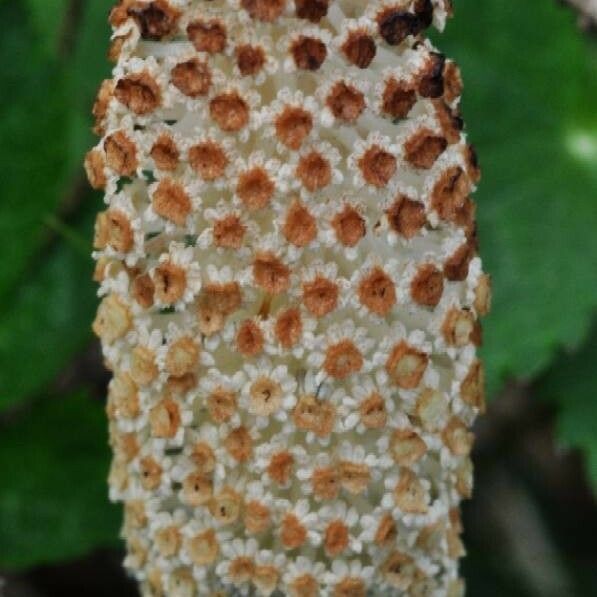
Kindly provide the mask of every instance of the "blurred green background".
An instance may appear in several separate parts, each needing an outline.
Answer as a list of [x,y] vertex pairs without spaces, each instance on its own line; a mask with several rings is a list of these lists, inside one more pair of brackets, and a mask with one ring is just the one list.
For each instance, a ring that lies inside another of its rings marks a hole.
[[[485,358],[492,401],[488,414],[479,424],[475,456],[477,475],[475,498],[465,508],[466,539],[470,553],[462,564],[471,596],[567,597],[597,595],[597,395],[597,35],[579,29],[575,12],[553,0],[455,0],[456,16],[443,36],[434,35],[437,45],[461,64],[465,81],[463,115],[482,162],[484,177],[477,195],[482,255],[494,281],[494,307],[485,324]],[[66,595],[135,595],[120,568],[119,510],[107,503],[106,479],[109,457],[102,401],[107,380],[90,326],[96,305],[90,250],[94,213],[101,207],[101,197],[88,189],[80,163],[91,143],[90,110],[96,89],[110,68],[105,58],[109,31],[106,21],[110,0],[0,0],[0,341],[0,573],[6,594],[16,597]]]

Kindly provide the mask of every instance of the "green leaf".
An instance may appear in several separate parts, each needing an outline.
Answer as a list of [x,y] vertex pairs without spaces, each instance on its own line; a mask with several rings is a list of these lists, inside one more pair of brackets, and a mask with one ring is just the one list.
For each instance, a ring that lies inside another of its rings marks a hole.
[[494,278],[494,306],[486,324],[484,356],[487,364],[490,391],[495,392],[508,377],[532,378],[550,363],[558,347],[578,345],[587,329],[597,301],[597,232],[597,167],[597,111],[593,108],[597,90],[597,63],[594,47],[577,31],[574,14],[551,1],[504,2],[500,0],[460,0],[445,36],[437,37],[438,46],[461,65],[465,84],[463,112],[472,143],[476,145],[485,174],[477,195],[481,252],[487,269]]
[[0,70],[0,137],[4,140],[0,145],[0,162],[3,166],[0,205],[0,252],[2,256],[0,267],[0,301],[17,281],[24,267],[44,238],[41,216],[57,206],[67,186],[61,149],[66,145],[68,113],[65,107],[68,102],[63,86],[63,78],[58,65],[38,51],[35,35],[30,26],[22,3],[13,2],[0,5],[0,21],[3,25],[3,32],[0,38],[0,54],[4,66]]
[[[29,275],[21,284],[4,308],[3,316],[0,320],[0,411],[10,405],[37,392],[52,381],[73,355],[87,344],[91,338],[90,326],[97,303],[95,285],[91,280],[93,265],[86,252],[82,252],[78,242],[66,236],[62,235],[37,264],[33,264]],[[77,238],[91,238],[92,217],[87,217],[72,234]]]
[[[72,52],[59,63],[56,53],[39,50],[37,24],[45,19],[46,12],[53,12],[52,23],[61,23],[67,2],[51,2],[51,8],[35,0],[24,3],[0,4],[0,18],[7,28],[0,40],[0,52],[6,65],[0,73],[0,85],[6,93],[0,96],[0,134],[7,142],[0,144],[0,160],[5,166],[0,187],[0,251],[3,256],[0,266],[0,303],[4,316],[0,322],[0,409],[36,392],[51,381],[72,356],[90,337],[89,327],[96,303],[94,286],[90,281],[93,266],[90,260],[92,229],[89,216],[78,232],[79,252],[65,242],[68,234],[48,248],[47,243],[53,231],[60,227],[60,218],[54,214],[59,205],[70,202],[72,210],[82,201],[84,213],[96,212],[98,207],[84,205],[94,196],[81,185],[83,155],[92,142],[90,110],[96,88],[109,67],[104,52],[109,37],[106,16],[110,0],[83,4],[75,28]],[[31,358],[37,364],[32,370],[29,365]],[[81,252],[80,246],[87,246],[88,250]]]
[[84,3],[72,27],[71,46],[63,56],[46,49],[57,44],[56,28],[62,29],[68,3],[55,1],[47,6],[37,0],[0,3],[0,21],[3,25],[0,47],[3,67],[0,71],[0,137],[0,161],[3,165],[0,193],[0,252],[3,257],[0,267],[0,305],[19,282],[29,262],[34,259],[47,237],[43,219],[68,198],[82,176],[82,162],[85,151],[92,143],[90,112],[95,92],[101,81],[110,71],[105,55],[110,33],[105,19],[112,0],[99,0]]
[[110,453],[106,443],[105,417],[100,403],[92,401],[83,395],[74,395],[64,399],[46,398],[10,425],[0,423],[0,469],[6,482],[0,485],[0,568],[17,569],[36,564],[52,562],[80,555],[97,546],[116,544],[120,515],[118,509],[108,503],[106,481]]
[[597,491],[597,425],[597,402],[595,392],[595,368],[597,361],[597,330],[594,330],[589,339],[577,353],[560,353],[547,373],[535,386],[533,392],[536,398],[552,401],[557,406],[559,411],[556,428],[556,434],[559,441],[566,448],[581,448],[586,456],[587,474]]
[[64,33],[64,17],[67,12],[70,3],[69,0],[26,0],[26,4],[30,20],[41,47],[46,54],[51,55],[55,54],[59,47],[60,36]]

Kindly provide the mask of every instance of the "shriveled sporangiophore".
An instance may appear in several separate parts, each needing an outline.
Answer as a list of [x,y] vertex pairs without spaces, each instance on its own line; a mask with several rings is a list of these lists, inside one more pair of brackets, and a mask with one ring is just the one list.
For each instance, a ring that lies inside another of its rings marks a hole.
[[100,142],[87,154],[86,167],[92,186],[105,190],[105,210],[98,214],[94,242],[101,301],[93,328],[101,339],[106,366],[113,372],[107,404],[113,461],[109,479],[111,499],[125,503],[126,566],[139,582],[144,596],[265,595],[356,597],[372,594],[456,597],[464,592],[457,565],[461,555],[459,503],[472,492],[471,425],[483,406],[483,369],[475,354],[481,339],[479,320],[489,309],[489,280],[478,257],[472,193],[480,175],[474,151],[466,142],[459,110],[460,70],[423,36],[430,25],[442,29],[452,7],[448,0],[123,0],[111,11],[113,78],[102,83],[94,109]]

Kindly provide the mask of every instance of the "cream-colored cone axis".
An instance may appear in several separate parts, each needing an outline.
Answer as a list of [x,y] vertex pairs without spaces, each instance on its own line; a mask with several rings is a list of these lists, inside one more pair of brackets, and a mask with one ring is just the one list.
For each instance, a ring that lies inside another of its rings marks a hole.
[[124,502],[125,564],[148,596],[269,595],[351,597],[373,595],[456,596],[464,592],[457,565],[461,555],[459,503],[471,494],[470,426],[483,407],[483,372],[475,352],[480,340],[479,317],[489,310],[489,281],[476,254],[475,207],[469,196],[480,176],[473,149],[466,143],[458,108],[461,89],[460,70],[423,36],[430,25],[441,29],[452,8],[448,0],[124,0],[111,11],[113,78],[103,83],[94,109],[101,141],[87,156],[86,167],[93,187],[105,189],[106,208],[97,218],[95,244],[101,302],[93,328],[101,340],[106,364],[112,372],[107,409],[114,457],[109,479],[111,499]]

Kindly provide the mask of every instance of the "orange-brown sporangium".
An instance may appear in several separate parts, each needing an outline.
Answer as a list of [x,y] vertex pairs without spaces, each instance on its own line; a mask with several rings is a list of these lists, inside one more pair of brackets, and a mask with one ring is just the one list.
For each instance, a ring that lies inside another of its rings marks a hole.
[[344,55],[349,62],[361,69],[366,69],[371,63],[375,57],[377,52],[376,44],[373,37],[363,30],[357,30],[350,32],[346,40],[343,44],[341,48]]
[[327,437],[333,430],[336,417],[336,409],[333,403],[323,400],[321,400],[310,394],[308,394],[300,397],[293,412],[293,420],[298,430],[314,432],[319,437]]
[[219,553],[219,546],[216,535],[213,529],[209,529],[188,538],[185,543],[185,547],[193,563],[199,566],[205,566],[213,563],[216,559]]
[[486,274],[482,274],[479,279],[475,292],[474,307],[480,317],[481,316],[487,315],[491,307],[491,280],[490,276]]
[[435,162],[447,147],[447,140],[442,136],[438,135],[427,129],[421,129],[411,136],[404,144],[405,156],[405,160],[416,168],[423,169],[428,169],[432,167]]
[[155,286],[151,277],[148,273],[144,273],[135,277],[132,282],[131,293],[135,301],[144,309],[148,309],[152,307],[154,303]]
[[366,490],[371,480],[371,472],[368,464],[346,461],[339,463],[340,477],[340,481],[343,488],[349,493],[354,495],[362,493]]
[[167,587],[167,592],[171,594],[176,592],[189,593],[193,591],[194,581],[191,568],[181,567],[176,569],[171,573]]
[[278,140],[291,150],[298,150],[301,146],[304,140],[309,134],[313,127],[313,118],[311,113],[299,107],[293,106],[286,106],[275,119],[275,132]]
[[427,447],[425,443],[416,432],[410,429],[396,429],[392,435],[390,441],[390,453],[398,465],[411,466],[423,457],[427,450]]
[[239,176],[236,191],[243,204],[250,210],[255,210],[263,208],[268,205],[275,191],[275,185],[264,168],[260,167],[255,167],[251,169],[243,172]]
[[126,418],[133,418],[137,417],[140,411],[140,406],[138,390],[130,375],[123,373],[114,377],[109,387],[107,410],[115,409],[116,413]]
[[227,34],[226,29],[223,23],[217,20],[203,21],[205,20],[197,20],[191,22],[187,27],[187,36],[198,52],[205,52],[212,54],[223,52],[227,43]]
[[95,334],[105,342],[111,344],[123,336],[130,328],[132,321],[129,309],[121,300],[118,296],[112,294],[104,298],[99,307],[92,327]]
[[475,318],[471,311],[453,308],[448,311],[442,325],[441,330],[444,338],[447,344],[458,347],[462,347],[466,345],[470,342],[475,331]]
[[93,189],[104,189],[107,181],[104,169],[105,165],[104,155],[102,151],[97,149],[93,149],[87,153],[84,165],[88,180]]
[[230,487],[225,487],[222,491],[215,495],[209,502],[209,510],[212,516],[221,524],[231,524],[237,521],[240,517],[242,506],[242,499],[240,495]]
[[116,433],[111,437],[111,441],[116,453],[124,458],[128,463],[138,455],[140,448],[139,440],[137,436],[133,431],[128,433]]
[[404,389],[412,389],[418,386],[427,367],[429,358],[425,353],[415,348],[410,346],[406,342],[402,341],[392,349],[386,362],[386,370],[394,383]]
[[213,228],[213,234],[214,244],[218,247],[230,249],[240,249],[246,232],[246,227],[238,215],[232,213],[214,221]]
[[410,199],[403,195],[399,195],[395,201],[386,212],[389,224],[393,231],[407,239],[415,237],[426,223],[426,217],[424,205],[421,203]]
[[419,95],[428,98],[437,98],[442,96],[444,92],[444,84],[443,73],[445,61],[445,57],[441,54],[437,52],[430,52],[425,66],[419,74],[418,89]]
[[364,582],[358,578],[348,577],[350,578],[345,578],[335,585],[333,595],[333,597],[365,597],[366,591]]
[[294,306],[283,311],[277,316],[274,331],[276,339],[283,347],[287,349],[295,345],[301,337],[303,327],[301,315],[299,309]]
[[319,593],[319,584],[313,576],[309,574],[303,574],[293,580],[290,588],[292,597],[318,597]]
[[313,71],[318,70],[326,59],[327,53],[326,45],[320,40],[316,38],[301,35],[295,40],[290,49],[291,54],[298,69]]
[[107,244],[111,246],[114,250],[125,253],[131,250],[134,241],[132,228],[128,217],[122,212],[116,209],[111,209],[106,212],[107,234]]
[[346,525],[340,520],[334,520],[328,524],[325,530],[324,537],[324,548],[327,554],[331,557],[335,557],[347,549],[349,542],[349,531]]
[[460,70],[456,64],[452,61],[448,60],[445,65],[443,74],[444,78],[444,100],[450,104],[461,95],[463,87]]
[[394,283],[390,277],[379,267],[375,267],[368,275],[363,278],[359,284],[358,291],[359,300],[364,306],[377,315],[384,316],[388,314],[396,303],[396,292]]
[[374,541],[379,547],[384,547],[392,543],[397,536],[398,532],[396,522],[390,513],[385,513],[382,517],[376,530]]
[[332,169],[328,160],[317,151],[312,151],[301,157],[296,169],[296,174],[306,189],[310,192],[318,191],[326,187],[331,183],[332,175]]
[[239,352],[245,356],[250,357],[255,356],[263,351],[265,339],[262,331],[258,324],[254,321],[249,319],[244,321],[239,327],[236,338],[236,344]]
[[105,119],[110,101],[114,93],[115,85],[113,80],[104,80],[99,88],[97,96],[93,106],[92,113],[94,117],[95,121],[93,130],[95,134],[100,135],[104,134]]
[[234,429],[229,433],[224,442],[225,447],[231,456],[239,462],[245,462],[250,458],[253,450],[253,440],[248,430],[243,425]]
[[242,76],[256,75],[265,67],[266,57],[264,49],[260,46],[255,46],[248,44],[243,44],[236,47],[235,50],[236,60],[238,68]]
[[317,317],[322,317],[333,311],[337,307],[339,294],[339,288],[336,283],[320,275],[318,275],[314,280],[303,284],[303,303],[310,312]]
[[138,166],[137,151],[135,143],[122,131],[117,131],[104,139],[104,148],[106,156],[106,162],[109,167],[113,169],[122,176],[130,176],[134,174]]
[[169,376],[166,382],[165,390],[169,396],[177,396],[181,397],[196,387],[197,381],[197,376],[193,373],[187,373],[181,376]]
[[392,154],[378,146],[374,145],[368,149],[358,160],[358,166],[366,182],[378,188],[384,188],[397,171],[397,163],[396,159]]
[[443,430],[441,435],[444,443],[454,455],[458,456],[465,456],[469,454],[471,450],[474,438],[474,436],[460,419],[454,416],[449,421]]
[[292,244],[298,247],[305,247],[317,236],[317,225],[316,220],[307,207],[299,200],[295,199],[289,208],[282,228],[282,232],[287,240]]
[[107,55],[109,62],[117,63],[123,51],[123,49],[127,41],[131,38],[132,32],[130,31],[121,35],[113,36],[112,40],[111,40]]
[[460,140],[461,134],[461,130],[463,126],[463,122],[459,115],[457,110],[452,110],[443,100],[439,99],[440,100],[433,100],[434,103],[435,113],[443,134],[446,140],[449,144],[455,144]]
[[175,436],[180,427],[181,419],[179,406],[173,399],[164,399],[156,404],[150,411],[149,415],[149,419],[152,435],[156,437],[165,438],[170,438]]
[[210,116],[224,132],[238,132],[248,124],[249,120],[249,107],[246,101],[236,92],[226,92],[215,97],[210,101],[209,108]]
[[296,12],[296,16],[302,19],[305,19],[313,23],[318,23],[322,18],[326,16],[330,2],[330,0],[295,0]]
[[316,468],[313,472],[311,478],[311,483],[314,495],[319,499],[328,500],[336,499],[341,489],[339,473],[336,467],[321,468]]
[[444,393],[432,388],[425,388],[417,398],[413,420],[416,420],[419,425],[426,431],[437,432],[445,421],[449,408],[448,401]]
[[236,398],[234,393],[222,387],[218,387],[207,397],[206,404],[208,411],[213,421],[217,423],[223,423],[229,420],[236,411]]
[[306,529],[295,515],[291,513],[287,513],[283,518],[280,527],[280,539],[283,545],[287,549],[295,549],[304,544],[307,538],[307,531]]
[[461,151],[465,155],[466,165],[466,169],[469,176],[473,183],[478,183],[481,179],[481,171],[476,150],[473,145],[469,144]]
[[462,399],[469,405],[477,408],[484,413],[485,406],[484,385],[485,379],[484,368],[482,364],[479,360],[475,360],[471,365],[467,374],[461,383],[460,392]]
[[94,229],[94,240],[93,245],[95,249],[104,249],[108,245],[109,235],[109,225],[107,212],[101,212],[97,214]]
[[203,289],[199,297],[197,305],[198,307],[197,311],[201,332],[206,335],[210,335],[221,330],[225,322],[225,318],[239,308],[242,303],[242,296],[240,287],[237,282],[231,282],[220,284],[208,283]]
[[195,145],[189,149],[188,156],[189,162],[191,166],[203,180],[212,181],[221,177],[224,173],[229,161],[225,151],[217,142],[209,140]]
[[331,222],[337,238],[342,245],[349,247],[354,247],[366,235],[366,224],[364,219],[360,213],[352,206],[346,204],[343,209],[334,216]]
[[469,266],[476,253],[475,243],[468,240],[457,248],[451,256],[445,260],[443,270],[444,276],[450,281],[463,281],[467,278],[469,271]]
[[253,275],[256,283],[266,291],[272,294],[279,294],[287,290],[290,284],[290,269],[279,259],[273,254],[269,252],[262,252],[257,255],[253,263]]
[[180,338],[171,344],[166,354],[165,365],[167,372],[171,375],[179,377],[193,371],[197,366],[199,358],[199,348],[193,339],[189,336],[185,336]]
[[417,32],[415,29],[416,21],[415,15],[398,7],[386,6],[377,15],[377,22],[380,35],[389,45],[398,45],[410,35]]
[[230,561],[228,572],[230,578],[234,584],[242,584],[250,581],[254,573],[255,565],[252,559],[243,556],[239,556]]
[[331,376],[335,378],[342,379],[361,370],[363,363],[363,357],[360,351],[351,340],[346,339],[328,347],[323,365],[324,370]]
[[381,429],[386,425],[387,419],[387,412],[384,399],[376,392],[375,392],[360,403],[359,408],[360,419],[364,426],[369,429]]
[[414,106],[417,100],[417,96],[415,90],[409,85],[403,82],[400,82],[393,78],[386,81],[382,97],[382,111],[393,119],[403,119],[407,117],[410,111]]
[[191,460],[195,466],[197,471],[204,474],[210,473],[215,469],[216,459],[214,451],[208,443],[204,441],[197,441],[192,447],[190,455]]
[[[166,36],[171,35],[176,29],[181,13],[165,0],[154,0],[150,2],[133,2],[126,10],[126,14],[133,17],[139,27],[143,39],[154,40],[159,40]],[[113,12],[113,18],[116,18],[116,12]],[[131,3],[121,3],[125,5]]]
[[281,406],[283,393],[282,388],[278,382],[266,376],[261,376],[252,383],[249,391],[250,397],[250,411],[255,414],[262,416],[268,416],[278,411]]
[[175,141],[167,134],[161,134],[156,140],[151,149],[150,154],[153,159],[155,164],[159,169],[170,172],[176,169],[179,163],[180,153]]
[[410,292],[412,300],[419,305],[425,307],[435,307],[441,299],[444,288],[444,282],[443,273],[433,264],[427,263],[420,266],[417,271],[411,282],[410,288]]
[[255,566],[254,572],[252,578],[254,584],[259,592],[264,595],[271,595],[277,587],[280,577],[280,571],[275,566],[269,565],[263,565],[261,566]]
[[171,71],[170,75],[172,84],[184,94],[192,98],[196,98],[207,94],[210,88],[212,79],[211,71],[206,63],[194,58],[187,61],[177,64]]
[[441,218],[451,220],[455,218],[459,209],[464,205],[465,200],[471,189],[470,180],[464,171],[458,166],[453,166],[444,171],[433,188],[431,195],[431,203],[433,208],[437,211]]
[[334,116],[340,120],[347,122],[354,122],[361,114],[365,107],[365,99],[364,94],[355,87],[339,80],[331,89],[326,99],[326,104]]
[[139,463],[140,471],[140,477],[141,483],[144,489],[149,490],[155,489],[160,485],[162,473],[162,468],[156,460],[150,456],[148,456],[141,459]]
[[183,225],[187,217],[191,211],[191,200],[183,187],[179,184],[170,179],[162,179],[153,194],[152,206],[154,210],[157,214],[179,226]]
[[263,532],[270,526],[271,518],[269,508],[265,505],[258,501],[254,500],[246,503],[244,511],[244,524],[247,531],[252,534],[257,534]]
[[412,582],[413,576],[416,571],[413,566],[413,561],[411,557],[398,551],[393,551],[387,558],[383,564],[381,571],[386,581],[393,587],[403,590],[407,589]]
[[282,13],[286,4],[286,0],[241,0],[241,6],[247,11],[251,18],[266,22],[274,22]]
[[179,550],[182,543],[182,537],[180,532],[176,526],[169,526],[158,530],[155,535],[155,544],[160,554],[164,557],[170,557],[176,554]]
[[273,455],[267,467],[267,473],[272,480],[279,485],[282,486],[286,485],[290,479],[293,472],[294,462],[294,457],[289,451],[282,451]]
[[152,76],[147,72],[140,72],[142,73],[132,74],[118,80],[114,92],[115,98],[137,115],[145,115],[154,111],[161,103],[161,92],[159,86]]
[[405,513],[416,514],[423,514],[428,510],[427,501],[427,494],[422,483],[416,475],[408,468],[401,467],[399,480],[394,490],[394,497],[396,505]]
[[169,305],[177,302],[183,297],[186,287],[186,273],[184,269],[171,262],[164,262],[156,268],[153,276],[155,287],[155,293],[157,298],[162,302]]

